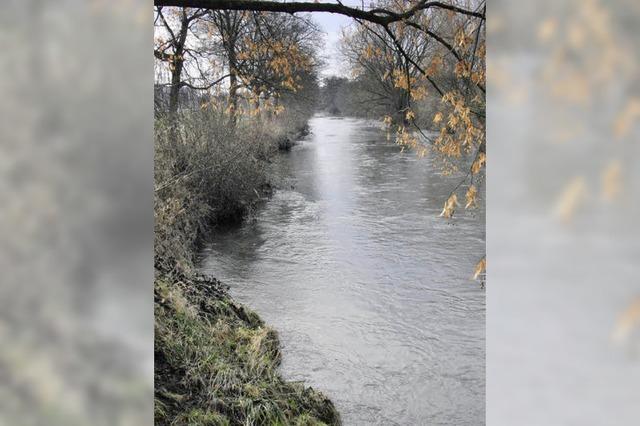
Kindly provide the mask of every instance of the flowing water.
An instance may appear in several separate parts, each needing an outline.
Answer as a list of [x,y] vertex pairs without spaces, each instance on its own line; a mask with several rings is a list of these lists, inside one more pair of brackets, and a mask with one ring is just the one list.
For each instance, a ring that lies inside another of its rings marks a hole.
[[383,130],[363,120],[316,116],[310,121],[311,133],[288,153],[281,154],[274,165],[281,187],[254,217],[239,227],[218,232],[202,253],[201,270],[229,284],[236,299],[258,312],[265,321],[279,332],[283,349],[282,373],[287,380],[300,380],[328,395],[338,408],[345,425],[484,425],[485,367],[485,294],[471,278],[475,264],[484,253],[484,210],[465,211],[461,208],[452,221],[437,217],[444,202],[461,177],[441,175],[442,167],[428,158],[419,158],[388,141]]

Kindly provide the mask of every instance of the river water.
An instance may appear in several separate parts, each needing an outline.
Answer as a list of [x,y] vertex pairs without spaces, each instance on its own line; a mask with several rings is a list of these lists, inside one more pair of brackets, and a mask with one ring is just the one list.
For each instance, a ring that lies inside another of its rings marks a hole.
[[364,120],[317,116],[310,121],[311,133],[288,153],[280,154],[273,166],[281,187],[254,217],[239,227],[219,231],[203,251],[200,271],[214,276],[229,284],[236,299],[258,312],[265,321],[279,332],[283,349],[282,373],[287,380],[300,380],[328,395],[336,405],[345,425],[484,425],[485,408],[485,292],[470,278],[475,264],[484,253],[484,210],[458,211],[453,221],[437,217],[449,193],[459,180],[456,176],[442,176],[440,167],[427,157],[419,158],[388,141],[383,130]]

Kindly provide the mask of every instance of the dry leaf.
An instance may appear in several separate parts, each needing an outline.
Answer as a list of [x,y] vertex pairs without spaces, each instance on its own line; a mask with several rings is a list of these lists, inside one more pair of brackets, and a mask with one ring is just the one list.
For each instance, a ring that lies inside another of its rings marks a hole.
[[466,198],[466,203],[465,208],[475,207],[477,203],[476,204],[477,189],[475,185],[471,185],[468,189],[465,196]]
[[443,217],[448,218],[452,217],[456,206],[459,206],[457,198],[457,195],[454,193],[449,197],[445,203],[442,211],[439,217]]
[[578,176],[571,180],[561,195],[556,205],[556,215],[564,222],[569,222],[573,217],[577,208],[583,202],[586,197],[587,189],[585,180],[583,176]]
[[480,152],[475,160],[472,165],[471,170],[474,175],[479,173],[482,167],[486,162],[486,155],[484,152]]
[[477,264],[474,271],[473,279],[476,280],[486,271],[486,257],[483,257]]
[[612,336],[612,340],[616,342],[621,343],[625,341],[636,326],[637,327],[640,323],[640,298],[637,298],[621,315],[616,323]]

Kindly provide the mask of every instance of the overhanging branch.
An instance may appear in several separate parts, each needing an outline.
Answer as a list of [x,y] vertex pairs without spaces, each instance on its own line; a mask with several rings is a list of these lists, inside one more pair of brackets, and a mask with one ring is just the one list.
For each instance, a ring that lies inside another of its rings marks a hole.
[[168,6],[214,10],[235,10],[290,13],[289,14],[308,12],[322,12],[338,14],[382,25],[386,25],[408,19],[424,10],[437,8],[447,10],[485,20],[484,14],[441,2],[437,1],[421,1],[410,9],[404,12],[396,12],[386,9],[380,9],[364,10],[343,5],[339,3],[305,2],[288,2],[245,0],[154,0],[154,6]]

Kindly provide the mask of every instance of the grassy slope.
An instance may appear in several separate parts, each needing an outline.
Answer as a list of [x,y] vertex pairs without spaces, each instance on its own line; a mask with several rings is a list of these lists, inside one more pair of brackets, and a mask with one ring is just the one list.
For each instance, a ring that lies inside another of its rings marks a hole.
[[232,300],[217,280],[183,277],[177,281],[157,277],[155,284],[155,416],[156,424],[222,425],[241,424],[268,425],[339,425],[339,416],[332,403],[320,393],[299,383],[285,382],[276,371],[281,358],[277,333],[264,324],[257,315]]

